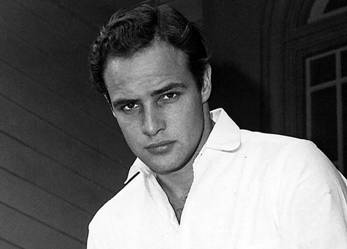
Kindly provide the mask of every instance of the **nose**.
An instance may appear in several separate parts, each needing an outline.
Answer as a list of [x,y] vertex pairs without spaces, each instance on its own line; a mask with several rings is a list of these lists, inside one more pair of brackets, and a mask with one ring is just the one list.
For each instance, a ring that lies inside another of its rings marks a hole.
[[148,107],[143,113],[143,133],[148,136],[154,136],[162,130],[164,130],[166,126],[163,116],[160,112],[160,111],[155,108],[152,107]]

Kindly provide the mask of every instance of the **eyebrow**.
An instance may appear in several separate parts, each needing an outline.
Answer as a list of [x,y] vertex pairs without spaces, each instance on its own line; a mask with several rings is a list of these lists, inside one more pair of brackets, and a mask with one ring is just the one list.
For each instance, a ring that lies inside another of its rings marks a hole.
[[[156,90],[153,91],[150,95],[153,97],[161,94],[174,89],[185,89],[187,88],[186,84],[182,83],[174,82],[167,85],[160,89]],[[129,103],[137,102],[140,100],[138,99],[130,99],[122,98],[114,101],[112,101],[112,106],[115,107],[122,105],[128,104]]]
[[185,89],[187,88],[186,84],[182,83],[171,83],[166,86],[160,89],[156,90],[151,93],[151,96],[154,96],[159,95],[166,92],[171,90],[174,89],[180,88],[181,89]]
[[138,99],[117,99],[119,100],[112,101],[112,106],[115,107],[125,105],[131,103],[138,102]]

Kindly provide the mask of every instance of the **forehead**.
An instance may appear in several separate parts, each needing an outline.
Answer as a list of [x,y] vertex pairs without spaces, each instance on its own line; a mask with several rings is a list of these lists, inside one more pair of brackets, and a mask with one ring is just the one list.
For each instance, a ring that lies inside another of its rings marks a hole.
[[186,81],[188,76],[190,78],[192,77],[187,65],[187,57],[184,52],[171,46],[164,42],[155,42],[153,45],[136,53],[132,56],[128,58],[109,58],[106,64],[104,75],[105,81],[109,92],[112,98],[113,94],[120,93],[124,90],[129,90],[132,86],[134,91],[142,87],[154,87],[168,81]]

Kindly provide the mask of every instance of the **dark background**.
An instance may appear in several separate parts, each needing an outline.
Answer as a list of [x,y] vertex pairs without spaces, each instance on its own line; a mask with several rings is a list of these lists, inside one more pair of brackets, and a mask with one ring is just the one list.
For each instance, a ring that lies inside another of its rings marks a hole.
[[[68,249],[86,248],[87,225],[99,207],[121,189],[129,167],[134,158],[126,146],[119,130],[104,100],[93,88],[89,82],[87,56],[90,44],[96,36],[100,27],[115,10],[137,4],[136,0],[1,0],[0,7],[0,226],[0,249]],[[162,1],[175,7],[200,26],[206,36],[210,48],[212,69],[213,94],[210,103],[212,108],[223,107],[241,128],[291,135],[306,138],[304,63],[306,56],[347,44],[346,17],[342,13],[315,23],[306,23],[313,1],[293,0],[173,0]]]

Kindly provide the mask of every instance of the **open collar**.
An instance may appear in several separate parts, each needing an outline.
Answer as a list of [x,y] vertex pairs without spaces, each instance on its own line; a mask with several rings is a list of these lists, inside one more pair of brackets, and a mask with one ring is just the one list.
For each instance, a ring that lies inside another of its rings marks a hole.
[[[240,135],[240,129],[236,124],[221,107],[210,112],[210,117],[215,123],[213,128],[203,148],[230,152],[235,150],[239,147],[241,142]],[[154,174],[147,165],[145,165],[138,157],[134,162],[129,171],[128,176],[124,184],[126,184],[139,172],[144,173],[142,174],[147,175]]]
[[217,150],[226,151],[233,151],[237,149],[240,145],[241,141],[240,136],[240,129],[236,124],[227,114],[222,108],[214,110],[210,112],[211,119],[215,122],[215,124],[204,146],[206,148]]
[[136,158],[136,159],[130,168],[128,174],[126,181],[123,183],[126,184],[131,180],[133,179],[135,175],[139,172],[145,174],[145,175],[154,174],[154,172],[144,163],[138,158]]

